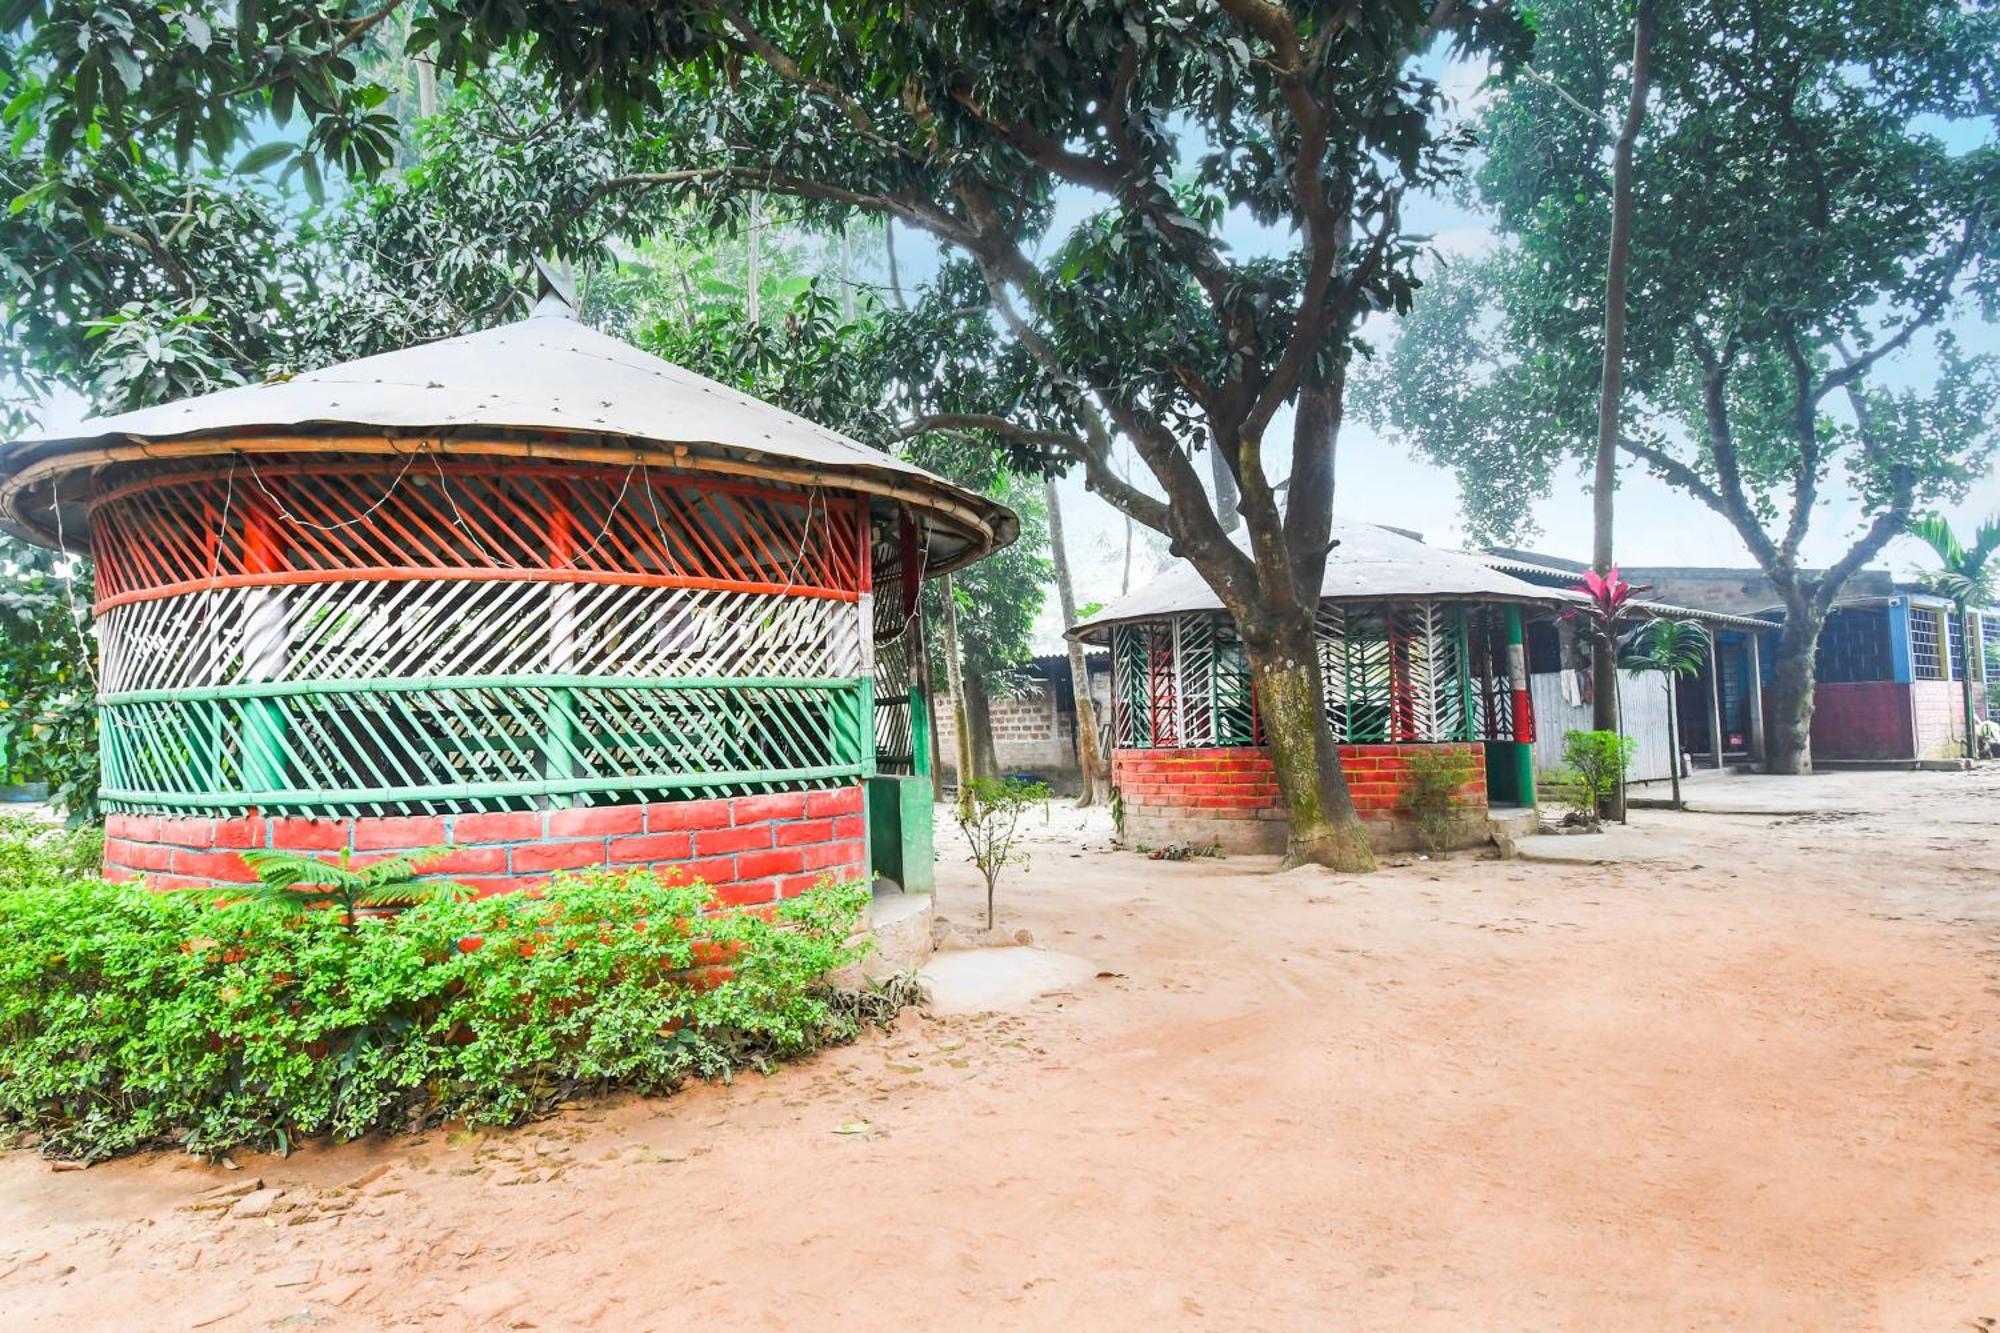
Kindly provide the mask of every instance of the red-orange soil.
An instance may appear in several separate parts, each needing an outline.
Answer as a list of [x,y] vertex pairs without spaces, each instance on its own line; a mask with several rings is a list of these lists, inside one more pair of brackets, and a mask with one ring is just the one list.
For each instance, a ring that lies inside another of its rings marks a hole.
[[[1978,1329],[2000,1304],[2000,769],[1980,774],[1880,775],[1865,814],[1789,818],[1641,813],[1618,864],[1412,863],[1363,879],[1245,859],[1164,863],[1111,851],[1062,811],[1002,884],[1003,926],[1096,962],[1105,976],[1013,1015],[901,1019],[894,1030],[763,1077],[658,1100],[585,1104],[517,1133],[453,1133],[239,1159],[236,1173],[167,1153],[66,1173],[25,1152],[0,1158],[0,1326],[8,1329],[317,1328],[1343,1329]],[[284,1194],[263,1218],[186,1210],[210,1186],[255,1178]],[[970,924],[981,898],[970,866],[944,865],[943,914]]]

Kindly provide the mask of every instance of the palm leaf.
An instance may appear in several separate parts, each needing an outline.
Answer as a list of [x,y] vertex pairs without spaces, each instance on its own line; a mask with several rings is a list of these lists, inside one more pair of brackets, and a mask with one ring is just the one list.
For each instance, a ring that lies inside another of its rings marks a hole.
[[1907,525],[1908,532],[1931,547],[1941,563],[1949,570],[1958,566],[1965,560],[1965,552],[1950,523],[1941,515],[1929,514],[1911,519]]
[[1707,632],[1694,620],[1657,619],[1647,623],[1632,635],[1620,659],[1620,665],[1629,670],[1662,672],[1678,676],[1694,675],[1708,659],[1709,647]]

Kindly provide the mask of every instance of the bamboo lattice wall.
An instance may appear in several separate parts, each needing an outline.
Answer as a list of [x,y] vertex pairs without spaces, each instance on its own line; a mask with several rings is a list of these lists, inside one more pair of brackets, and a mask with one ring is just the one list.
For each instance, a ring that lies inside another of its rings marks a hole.
[[411,457],[402,461],[317,459],[120,474],[92,498],[92,530],[98,570],[104,799],[110,810],[282,810],[352,816],[725,796],[855,781],[875,771],[878,723],[872,699],[881,632],[873,604],[869,517],[862,498],[645,470]]
[[[1356,605],[1323,604],[1315,623],[1324,705],[1335,739],[1344,744],[1504,740],[1512,738],[1511,696],[1497,614],[1485,606],[1430,602]],[[1252,696],[1248,660],[1233,622],[1223,613],[1201,612],[1114,627],[1112,645],[1114,739],[1118,748],[1185,748],[1257,745],[1264,739]]]

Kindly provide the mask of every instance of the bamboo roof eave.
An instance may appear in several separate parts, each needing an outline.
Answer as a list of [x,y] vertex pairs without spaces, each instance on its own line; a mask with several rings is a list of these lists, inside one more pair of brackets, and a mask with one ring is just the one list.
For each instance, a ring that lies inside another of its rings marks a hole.
[[943,553],[927,564],[929,574],[949,573],[1009,544],[1018,537],[1019,521],[1010,509],[916,469],[784,462],[736,446],[707,442],[657,443],[633,438],[527,432],[370,432],[331,422],[324,431],[282,433],[261,431],[162,439],[133,437],[111,444],[57,442],[15,449],[10,468],[0,468],[0,525],[35,543],[88,554],[88,522],[80,513],[83,495],[63,496],[64,506],[77,505],[78,517],[55,523],[50,497],[65,477],[110,465],[147,461],[175,462],[249,454],[354,453],[404,457],[410,453],[576,462],[613,466],[641,466],[849,492],[916,509],[934,532],[941,528],[958,539],[957,549]]

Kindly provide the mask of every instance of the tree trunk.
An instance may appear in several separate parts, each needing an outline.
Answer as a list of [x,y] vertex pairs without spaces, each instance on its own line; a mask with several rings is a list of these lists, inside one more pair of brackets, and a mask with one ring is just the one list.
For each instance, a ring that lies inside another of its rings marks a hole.
[[[1095,804],[1099,762],[1098,738],[1083,645],[1071,637],[1066,644],[1073,686],[1077,757],[1080,771],[1080,791],[1076,804],[1080,809]],[[1058,487],[1051,478],[1045,485],[1052,556],[1065,632],[1078,622],[1071,569],[1068,559]]]
[[418,100],[419,116],[425,119],[433,118],[438,113],[438,85],[435,65],[426,55],[415,58],[415,71]]
[[955,597],[955,585],[951,574],[946,574],[943,583],[944,614],[943,625],[948,687],[951,693],[954,718],[957,800],[960,811],[969,813],[969,802],[973,772],[970,732],[966,716],[966,689],[960,654]]
[[971,772],[975,778],[996,779],[999,774],[991,717],[990,697],[983,673],[964,671],[965,697],[961,714],[968,728]]
[[840,303],[843,325],[851,325],[855,318],[855,291],[852,275],[851,245],[848,225],[843,221],[838,235],[838,275],[840,290]]
[[1234,532],[1241,524],[1238,490],[1222,448],[1212,445],[1209,451],[1213,479],[1215,508],[1220,527],[1226,533]]
[[[1605,294],[1604,339],[1593,490],[1593,568],[1602,575],[1613,567],[1614,505],[1622,396],[1623,362],[1628,311],[1627,292],[1633,212],[1633,162],[1636,138],[1642,125],[1650,76],[1654,0],[1640,0],[1635,20],[1630,89],[1626,111],[1613,156],[1613,196]],[[1593,729],[1619,732],[1616,644],[1603,642],[1592,644]],[[1622,781],[1615,789],[1607,816],[1623,821],[1625,793]]]
[[755,327],[761,320],[761,250],[762,228],[762,194],[753,193],[750,198],[746,260],[746,315],[748,324]]
[[1327,724],[1310,615],[1293,615],[1272,629],[1244,627],[1244,645],[1252,671],[1254,696],[1290,821],[1285,867],[1312,863],[1354,873],[1374,870],[1375,861],[1339,768],[1338,747]]
[[1680,767],[1681,755],[1678,733],[1677,702],[1678,676],[1669,671],[1666,676],[1670,746],[1670,772],[1673,809],[1679,810],[1683,808]]
[[1814,702],[1814,662],[1822,621],[1808,606],[1787,604],[1773,667],[1772,706],[1766,720],[1769,730],[1768,771],[1775,774],[1808,774],[1812,772],[1810,732]]
[[884,231],[888,282],[893,302],[898,309],[907,309],[907,302],[900,282],[896,243],[894,217],[884,215]]
[[1957,608],[1960,621],[1964,648],[1959,672],[1962,691],[1964,723],[1965,754],[1968,759],[1978,759],[1976,712],[1973,685],[1973,667],[1978,646],[1976,625],[1970,607],[1962,605]]

